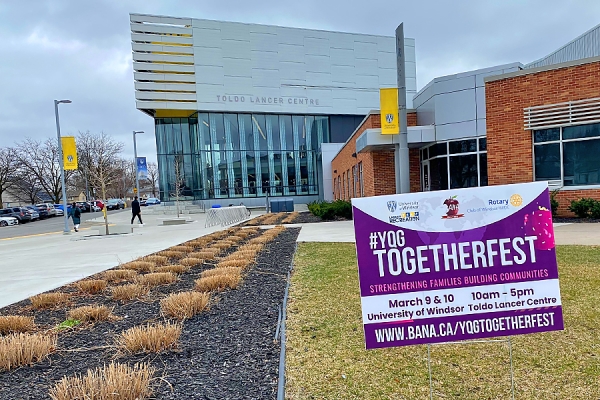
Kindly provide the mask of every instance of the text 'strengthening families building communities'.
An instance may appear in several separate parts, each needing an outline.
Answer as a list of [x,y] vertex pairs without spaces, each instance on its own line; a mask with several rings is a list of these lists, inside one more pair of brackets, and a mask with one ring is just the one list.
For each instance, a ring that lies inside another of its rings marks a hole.
[[[389,194],[401,191],[425,191],[546,180],[556,189],[563,213],[569,200],[588,196],[600,199],[600,93],[600,25],[541,60],[525,65],[517,62],[434,79],[417,93],[414,39],[344,33],[237,23],[131,14],[131,23],[137,108],[155,118],[161,199],[170,199],[178,183],[187,199],[226,203],[241,197],[245,204],[264,204],[265,195],[295,197],[297,202]],[[379,88],[405,86],[408,129],[405,137],[381,134],[379,119]],[[401,146],[399,164],[407,167],[395,170],[394,149]],[[182,171],[180,182],[174,177],[177,163]]]

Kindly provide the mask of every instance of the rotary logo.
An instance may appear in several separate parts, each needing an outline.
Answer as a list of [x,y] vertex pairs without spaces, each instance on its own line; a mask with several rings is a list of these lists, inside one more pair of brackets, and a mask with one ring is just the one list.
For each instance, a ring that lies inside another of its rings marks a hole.
[[447,206],[448,209],[445,216],[442,216],[442,219],[449,219],[460,218],[464,216],[464,214],[459,214],[459,202],[456,198],[458,197],[455,195],[445,200],[443,204]]
[[518,207],[522,205],[523,201],[522,197],[518,194],[513,194],[510,198],[510,204],[515,207]]

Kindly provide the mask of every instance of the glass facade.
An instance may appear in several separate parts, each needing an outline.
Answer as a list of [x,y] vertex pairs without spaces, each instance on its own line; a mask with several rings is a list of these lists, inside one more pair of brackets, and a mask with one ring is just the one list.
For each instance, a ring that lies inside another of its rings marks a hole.
[[[330,141],[329,116],[257,114],[197,113],[188,118],[155,118],[155,129],[160,177],[159,182],[161,201],[171,201],[179,191],[180,199],[191,200],[276,196],[319,195],[319,146]],[[176,170],[180,171],[178,180]]]
[[482,186],[487,186],[487,139],[477,138],[437,143],[420,149],[422,190],[441,190]]
[[581,125],[533,131],[535,181],[559,181],[561,186],[577,186],[600,185],[600,134],[600,124]]

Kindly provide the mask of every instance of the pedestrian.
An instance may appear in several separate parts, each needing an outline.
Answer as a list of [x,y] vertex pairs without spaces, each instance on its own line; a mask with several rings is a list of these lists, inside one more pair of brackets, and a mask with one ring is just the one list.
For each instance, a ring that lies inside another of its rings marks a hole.
[[138,197],[136,196],[131,204],[132,214],[131,224],[133,224],[135,218],[137,215],[140,224],[143,225],[143,224],[141,216],[141,211],[140,204],[138,200]]
[[75,202],[71,204],[71,208],[69,211],[69,217],[72,218],[75,232],[78,232],[80,223],[81,221],[81,212],[79,208],[77,206]]

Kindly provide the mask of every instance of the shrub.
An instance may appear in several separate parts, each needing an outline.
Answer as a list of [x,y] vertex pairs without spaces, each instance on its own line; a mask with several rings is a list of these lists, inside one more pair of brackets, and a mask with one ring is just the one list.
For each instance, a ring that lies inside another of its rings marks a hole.
[[0,335],[5,335],[11,333],[21,333],[29,331],[35,328],[34,318],[25,316],[0,316]]
[[67,400],[82,399],[111,400],[115,399],[126,400],[141,400],[148,399],[152,393],[150,382],[156,370],[147,364],[135,364],[134,368],[127,365],[111,363],[107,366],[87,371],[86,375],[76,375],[72,377],[64,377],[50,389],[49,395],[52,400]]
[[186,318],[190,318],[196,314],[204,310],[208,304],[210,297],[210,293],[188,292],[177,293],[172,294],[160,301],[161,310],[164,315],[181,320]]
[[95,294],[101,292],[105,290],[107,285],[107,280],[102,280],[96,279],[98,280],[83,280],[76,283],[76,285],[80,291],[90,294]]
[[177,275],[173,273],[169,272],[158,272],[139,276],[138,279],[138,283],[143,285],[150,286],[154,286],[173,283],[177,280]]
[[590,217],[596,219],[600,219],[600,201],[595,201],[590,208]]
[[175,346],[181,334],[182,328],[181,324],[166,323],[164,324],[150,325],[133,327],[121,333],[117,340],[117,344],[122,350],[126,350],[132,353],[156,353],[171,348]]
[[332,220],[337,217],[347,219],[352,219],[352,207],[350,201],[340,200],[335,200],[337,201],[329,202],[324,201],[318,202],[313,202],[308,204],[309,211],[314,215],[323,219],[324,220]]
[[242,277],[238,275],[226,274],[203,277],[195,281],[195,290],[202,292],[219,291],[228,288],[235,289],[239,284]]
[[592,208],[597,201],[593,199],[589,198],[583,198],[579,200],[575,200],[571,201],[571,205],[569,206],[569,210],[575,214],[580,218],[586,218],[590,217],[590,213]]
[[559,205],[558,199],[557,201],[556,198],[559,193],[559,190],[554,190],[550,192],[550,197],[551,211],[553,216],[556,216],[558,211]]
[[41,361],[47,357],[50,353],[54,352],[57,342],[56,336],[37,334],[15,333],[4,337],[0,337],[0,371],[7,371],[20,366],[27,365]]
[[83,306],[70,310],[67,314],[67,318],[74,320],[78,320],[82,322],[90,322],[103,321],[111,319],[112,315],[112,309],[105,306]]
[[116,300],[132,300],[143,296],[149,293],[149,289],[147,286],[136,284],[125,284],[127,285],[117,286],[112,288],[112,298]]
[[124,269],[118,270],[109,270],[104,273],[104,278],[107,280],[112,282],[119,281],[131,280],[135,278],[138,274],[136,271],[132,270]]
[[34,296],[30,298],[33,308],[38,309],[45,309],[52,308],[66,304],[70,298],[69,294],[65,293],[57,292],[51,293],[45,293]]
[[134,261],[127,263],[120,266],[121,269],[127,269],[136,271],[141,273],[144,272],[152,272],[156,265],[154,262],[144,261]]

